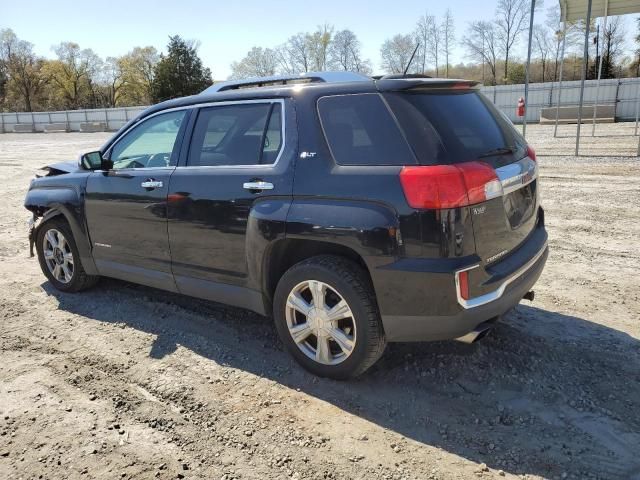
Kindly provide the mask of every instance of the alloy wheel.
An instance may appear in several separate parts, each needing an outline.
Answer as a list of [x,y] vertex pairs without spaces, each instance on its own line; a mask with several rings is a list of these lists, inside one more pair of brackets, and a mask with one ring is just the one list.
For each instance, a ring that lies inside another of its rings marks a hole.
[[335,365],[343,362],[350,356],[356,346],[356,327],[351,309],[346,301],[336,290],[326,283],[315,280],[307,280],[296,285],[289,294],[287,299],[285,316],[289,333],[297,346],[306,356],[319,363],[327,365]]
[[43,238],[43,245],[42,245],[45,263],[53,277],[60,283],[67,284],[72,280],[74,272],[74,259],[70,244],[59,230],[51,229],[46,232]]

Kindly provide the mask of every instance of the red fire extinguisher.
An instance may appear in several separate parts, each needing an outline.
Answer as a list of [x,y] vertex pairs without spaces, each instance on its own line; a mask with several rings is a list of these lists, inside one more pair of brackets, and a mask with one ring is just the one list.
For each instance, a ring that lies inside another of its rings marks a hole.
[[524,98],[522,97],[520,97],[517,104],[517,108],[516,112],[518,117],[524,117],[525,113],[525,105]]

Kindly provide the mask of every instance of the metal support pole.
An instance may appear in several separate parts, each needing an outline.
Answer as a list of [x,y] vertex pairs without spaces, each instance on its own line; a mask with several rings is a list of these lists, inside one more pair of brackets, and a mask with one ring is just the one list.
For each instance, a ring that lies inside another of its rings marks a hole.
[[575,155],[578,156],[579,154],[580,132],[581,128],[583,105],[584,95],[584,87],[587,70],[587,63],[589,43],[589,39],[591,16],[592,0],[588,0],[587,7],[587,13],[585,29],[584,50],[582,70],[580,92],[579,98],[577,131],[576,138]]
[[527,116],[528,110],[528,103],[529,81],[530,64],[532,43],[533,26],[534,20],[535,0],[531,0],[530,15],[528,46],[527,60],[525,74],[525,95],[524,99],[525,105],[525,110],[523,120],[523,137],[527,138],[526,137]]
[[[595,136],[596,121],[596,117],[597,107],[599,99],[599,90],[601,77],[602,73],[603,59],[603,52],[604,48],[602,48],[600,52],[600,56],[599,63],[597,81],[596,86],[595,103],[593,109],[593,116],[592,131],[591,135]],[[608,0],[605,0],[604,14],[603,25],[603,31],[602,35],[606,37],[606,31],[608,12]]]
[[565,4],[563,26],[561,53],[561,60],[559,74],[559,79],[556,110],[556,114],[554,130],[554,138],[558,137],[557,136],[560,104],[561,99],[562,87],[562,83],[563,69],[565,53],[566,37],[567,30],[566,11],[567,13],[566,2]]
[[634,136],[638,136],[638,123],[639,119],[640,99],[640,80],[636,78],[636,98],[635,119],[635,127]]

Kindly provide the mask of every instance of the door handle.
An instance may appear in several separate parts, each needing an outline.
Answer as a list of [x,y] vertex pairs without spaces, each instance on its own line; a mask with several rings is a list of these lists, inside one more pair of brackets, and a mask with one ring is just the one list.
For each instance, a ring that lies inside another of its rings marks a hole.
[[257,181],[247,182],[243,184],[243,188],[247,190],[257,191],[260,190],[271,190],[275,187],[272,183],[259,180],[261,181]]
[[141,187],[151,189],[159,188],[163,187],[163,183],[162,181],[158,181],[151,179],[147,179],[141,183]]

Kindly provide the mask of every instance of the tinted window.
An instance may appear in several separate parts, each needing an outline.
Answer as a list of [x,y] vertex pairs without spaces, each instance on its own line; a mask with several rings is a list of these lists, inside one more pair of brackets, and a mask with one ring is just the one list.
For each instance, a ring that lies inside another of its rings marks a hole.
[[114,163],[114,169],[164,167],[176,164],[177,154],[174,149],[186,112],[182,110],[156,115],[143,122],[124,135],[114,146],[111,151],[110,158]]
[[321,98],[318,102],[319,113],[328,144],[337,163],[343,165],[398,165],[415,164],[416,162],[402,135],[384,103],[378,94],[361,94],[326,97]]
[[[205,108],[200,111],[197,119],[189,152],[188,166],[223,166],[263,164],[270,164],[274,162],[281,147],[281,107],[279,103],[252,103],[250,104],[224,105]],[[277,136],[273,131],[277,129]]]
[[[405,133],[421,164],[448,164],[473,160],[483,156],[483,159],[490,162],[501,159],[506,163],[513,161],[514,155],[520,158],[524,155],[524,142],[509,121],[505,119],[485,97],[475,91],[457,92],[452,91],[440,92],[424,92],[417,93],[392,93],[385,96]],[[515,146],[513,154],[484,157],[488,152]]]

